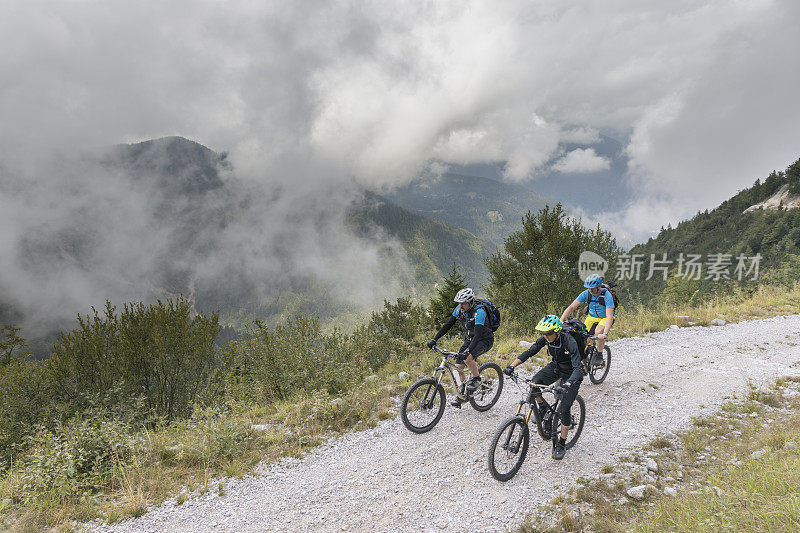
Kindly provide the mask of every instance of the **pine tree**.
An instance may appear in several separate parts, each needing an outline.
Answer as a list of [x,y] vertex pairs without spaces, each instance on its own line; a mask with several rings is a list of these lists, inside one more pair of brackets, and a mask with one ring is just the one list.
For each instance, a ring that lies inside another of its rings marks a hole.
[[[464,276],[460,273],[457,265],[453,263],[452,269],[445,278],[441,287],[437,289],[438,295],[430,301],[430,313],[437,328],[439,328],[447,321],[455,306],[454,299],[458,291],[466,287],[466,282]],[[449,334],[455,334],[458,330],[452,327]]]

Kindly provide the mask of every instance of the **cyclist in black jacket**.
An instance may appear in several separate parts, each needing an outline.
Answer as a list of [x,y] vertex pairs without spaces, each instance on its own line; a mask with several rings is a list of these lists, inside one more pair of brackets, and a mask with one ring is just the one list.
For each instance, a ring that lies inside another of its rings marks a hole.
[[[570,421],[570,408],[576,397],[583,375],[583,370],[581,364],[581,355],[577,343],[572,336],[562,331],[562,323],[556,315],[546,315],[537,325],[535,329],[542,332],[542,336],[508,366],[504,370],[504,374],[511,375],[516,367],[526,361],[546,345],[552,361],[540,370],[533,378],[535,383],[549,385],[562,378],[562,385],[567,391],[562,398],[559,408],[560,420],[562,421],[560,437],[553,447],[553,458],[558,460],[563,459],[565,452],[565,443],[568,432],[569,426],[563,424]],[[540,395],[534,399],[539,405],[540,418],[544,416],[547,407],[542,401]]]
[[[477,357],[489,351],[493,344],[494,340],[493,332],[490,326],[487,309],[483,306],[475,305],[475,296],[472,288],[464,288],[458,292],[454,300],[458,304],[446,323],[442,326],[433,339],[428,342],[427,346],[432,349],[440,338],[445,335],[456,322],[460,321],[465,331],[465,342],[459,350],[458,368],[463,370],[465,362],[472,375],[472,379],[466,384],[463,397],[457,394],[451,402],[451,406],[459,408],[480,385],[481,381],[477,363]],[[462,381],[464,380],[464,374],[460,372]]]

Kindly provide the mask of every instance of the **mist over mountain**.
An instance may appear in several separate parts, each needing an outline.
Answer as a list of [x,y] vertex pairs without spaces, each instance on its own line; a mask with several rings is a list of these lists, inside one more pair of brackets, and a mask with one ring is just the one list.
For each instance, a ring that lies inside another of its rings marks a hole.
[[184,138],[170,137],[73,155],[60,155],[32,163],[18,172],[4,171],[0,187],[3,225],[0,234],[0,309],[2,322],[22,326],[25,338],[46,338],[66,326],[73,327],[75,315],[106,302],[147,301],[181,292],[190,297],[200,311],[222,310],[226,321],[239,322],[256,318],[281,319],[296,313],[312,314],[325,319],[366,310],[397,294],[399,281],[383,264],[388,249],[396,266],[408,261],[401,243],[387,235],[379,242],[345,231],[347,208],[358,195],[358,188],[316,182],[313,187],[288,187],[290,179],[254,182],[239,178],[225,156]]
[[547,199],[520,185],[475,176],[447,173],[437,176],[417,179],[409,184],[383,192],[384,196],[392,202],[414,213],[442,220],[463,228],[477,236],[490,242],[497,246],[502,246],[505,238],[521,227],[522,217],[529,211],[535,213],[548,203]]
[[[11,210],[4,212],[2,269],[0,273],[0,322],[20,325],[38,355],[44,355],[57,331],[74,327],[74,316],[106,302],[149,301],[180,293],[188,296],[199,311],[222,313],[223,323],[240,325],[255,318],[275,323],[300,313],[326,320],[346,321],[402,293],[426,299],[453,264],[458,264],[468,281],[476,287],[487,280],[483,259],[495,249],[489,241],[453,224],[415,214],[359,186],[291,186],[291,180],[268,183],[243,180],[225,155],[182,137],[169,137],[54,158],[22,175],[4,174],[2,197]],[[472,192],[472,211],[483,203]]]

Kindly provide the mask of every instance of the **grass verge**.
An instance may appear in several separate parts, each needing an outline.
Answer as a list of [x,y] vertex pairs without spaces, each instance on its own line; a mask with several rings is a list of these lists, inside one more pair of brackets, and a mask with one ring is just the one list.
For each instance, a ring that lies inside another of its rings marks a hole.
[[751,389],[745,399],[725,404],[716,414],[695,419],[692,429],[653,440],[647,448],[616,465],[606,465],[596,479],[583,481],[578,487],[529,517],[517,532],[594,531],[598,532],[723,531],[800,531],[800,432],[800,378],[782,378],[770,389]]

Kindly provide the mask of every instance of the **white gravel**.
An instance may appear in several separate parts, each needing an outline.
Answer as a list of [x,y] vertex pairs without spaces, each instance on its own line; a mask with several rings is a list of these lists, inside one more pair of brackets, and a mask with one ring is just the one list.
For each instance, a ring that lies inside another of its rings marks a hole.
[[525,515],[574,485],[579,476],[596,477],[603,466],[665,432],[688,427],[692,417],[717,409],[732,394],[746,394],[748,380],[759,386],[781,376],[800,374],[800,314],[719,326],[672,329],[641,337],[617,340],[610,343],[613,359],[610,374],[602,385],[592,385],[586,377],[580,391],[587,404],[587,422],[580,440],[561,462],[552,461],[550,443],[541,441],[533,431],[529,453],[518,475],[506,484],[493,480],[486,465],[488,443],[499,423],[514,413],[519,396],[518,389],[508,381],[499,403],[487,413],[479,413],[466,406],[461,411],[448,406],[440,423],[428,434],[416,435],[406,430],[398,418],[380,423],[375,429],[348,434],[314,450],[301,460],[293,459],[260,469],[256,475],[242,479],[223,479],[225,496],[218,496],[215,483],[207,494],[175,506],[174,499],[148,511],[144,516],[109,526],[90,524],[96,531],[426,531],[503,531],[519,525]]

